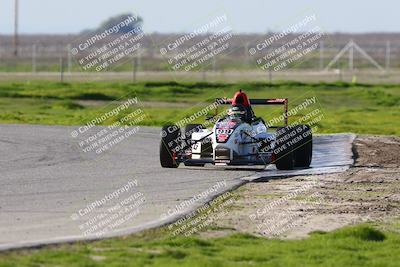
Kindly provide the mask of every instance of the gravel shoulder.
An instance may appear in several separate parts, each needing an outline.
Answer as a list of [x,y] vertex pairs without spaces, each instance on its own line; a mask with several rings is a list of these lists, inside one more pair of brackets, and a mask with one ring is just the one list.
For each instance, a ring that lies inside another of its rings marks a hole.
[[279,179],[271,179],[267,181],[249,183],[238,189],[235,201],[229,209],[215,224],[215,229],[201,234],[205,236],[219,236],[239,231],[272,238],[291,239],[298,239],[307,237],[309,233],[316,231],[330,231],[344,226],[366,222],[390,223],[397,220],[400,212],[400,158],[398,154],[400,150],[400,138],[388,136],[357,136],[354,142],[353,148],[356,159],[354,166],[345,172],[334,174],[307,176],[301,176]]

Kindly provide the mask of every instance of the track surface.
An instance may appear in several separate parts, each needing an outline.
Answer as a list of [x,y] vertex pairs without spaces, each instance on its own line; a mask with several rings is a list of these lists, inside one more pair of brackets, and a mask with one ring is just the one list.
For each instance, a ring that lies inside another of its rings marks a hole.
[[[314,140],[314,155],[313,168],[308,170],[298,170],[282,173],[269,166],[265,171],[255,172],[261,168],[227,168],[219,167],[164,169],[160,168],[158,159],[159,129],[143,127],[135,134],[101,155],[85,155],[70,136],[75,127],[20,125],[0,125],[0,250],[40,244],[91,238],[96,236],[85,236],[79,226],[88,222],[99,214],[114,214],[109,209],[135,193],[140,192],[145,202],[138,207],[139,213],[123,223],[106,232],[105,236],[128,233],[156,226],[175,219],[182,213],[188,212],[221,193],[244,183],[247,177],[255,178],[302,174],[304,171],[315,173],[341,171],[352,164],[351,143],[353,139],[352,135],[317,136]],[[129,181],[138,183],[124,193],[82,216],[75,216],[92,203],[99,200],[125,186]],[[163,214],[182,202],[208,190],[207,194],[196,201],[165,218]]]

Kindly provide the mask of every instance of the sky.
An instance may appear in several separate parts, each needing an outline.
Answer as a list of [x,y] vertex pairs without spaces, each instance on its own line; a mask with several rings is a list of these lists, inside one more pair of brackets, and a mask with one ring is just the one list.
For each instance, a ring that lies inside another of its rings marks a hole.
[[[351,32],[355,33],[368,32],[400,32],[400,24],[399,14],[400,6],[400,0],[383,0],[379,1],[367,0],[290,0],[248,0],[244,1],[224,0],[170,0],[166,1],[146,0],[115,0],[111,1],[99,0],[20,0],[20,9],[19,32],[24,33],[39,33],[52,34],[77,33],[83,30],[96,28],[101,22],[112,16],[122,13],[131,12],[136,13],[144,19],[143,28],[146,33],[158,32],[165,33],[190,31],[197,21],[204,21],[212,14],[226,14],[230,25],[235,33],[263,33],[269,31],[278,31],[303,14],[316,14],[318,22],[325,32]],[[0,0],[0,34],[8,34],[13,32],[14,26],[13,18],[14,0]]]

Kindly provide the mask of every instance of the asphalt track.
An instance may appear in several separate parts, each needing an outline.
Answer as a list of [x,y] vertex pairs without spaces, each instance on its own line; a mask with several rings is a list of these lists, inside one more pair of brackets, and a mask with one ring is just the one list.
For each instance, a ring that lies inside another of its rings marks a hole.
[[[0,125],[0,250],[85,239],[97,239],[100,229],[108,229],[101,236],[106,237],[130,233],[157,226],[173,221],[222,193],[255,179],[268,179],[272,177],[339,172],[349,168],[353,162],[351,148],[354,135],[348,134],[315,136],[314,141],[313,159],[312,168],[287,172],[278,171],[272,166],[264,167],[229,168],[210,166],[203,168],[181,167],[177,169],[164,169],[159,166],[158,152],[159,144],[159,129],[146,127],[142,127],[129,137],[101,154],[85,153],[78,144],[81,137],[72,138],[71,134],[77,127],[20,125]],[[103,128],[98,127],[91,129],[97,132]],[[101,226],[95,231],[93,225]]]

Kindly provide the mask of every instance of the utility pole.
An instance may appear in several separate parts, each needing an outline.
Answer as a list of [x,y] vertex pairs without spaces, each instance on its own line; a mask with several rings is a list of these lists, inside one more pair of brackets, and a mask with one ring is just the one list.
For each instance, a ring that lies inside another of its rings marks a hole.
[[14,15],[14,37],[13,41],[14,45],[14,55],[17,56],[18,56],[18,24],[19,10],[19,5],[18,0],[15,0]]

